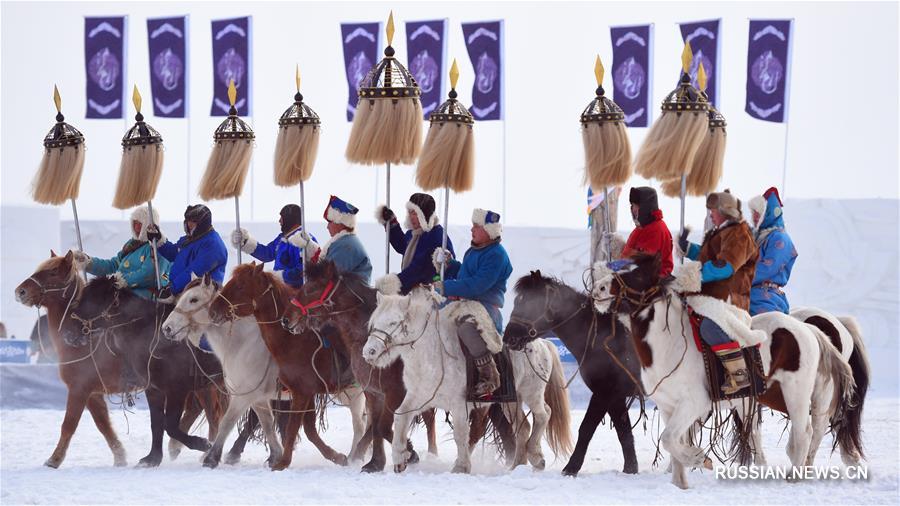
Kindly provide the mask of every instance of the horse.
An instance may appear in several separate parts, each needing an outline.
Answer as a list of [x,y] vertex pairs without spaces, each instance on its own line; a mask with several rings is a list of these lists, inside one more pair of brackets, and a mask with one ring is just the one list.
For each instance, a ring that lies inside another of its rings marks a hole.
[[[456,332],[457,324],[453,305],[441,308],[444,298],[432,290],[418,287],[408,295],[377,295],[377,306],[369,321],[369,337],[361,353],[368,363],[379,368],[387,367],[399,359],[403,364],[403,381],[408,393],[394,414],[394,437],[392,455],[395,473],[406,469],[406,450],[402,442],[412,417],[426,408],[440,408],[448,411],[457,423],[453,424],[454,439],[457,445],[457,456],[452,473],[469,473],[471,469],[468,422],[469,412],[481,403],[467,403],[466,359]],[[546,465],[540,444],[545,432],[554,455],[566,454],[571,451],[568,395],[556,347],[548,341],[540,340],[526,345],[522,351],[513,351],[509,354],[519,401],[503,407],[511,415],[513,427],[523,426],[517,431],[516,455],[511,468],[529,461],[535,470],[543,470]],[[523,403],[528,405],[534,417],[534,426],[529,435]]]
[[632,399],[640,398],[639,365],[625,327],[610,315],[596,312],[589,295],[578,291],[556,279],[542,275],[540,271],[534,271],[518,280],[515,286],[516,296],[512,313],[504,332],[503,340],[512,350],[521,350],[530,341],[556,335],[577,360],[579,373],[591,393],[590,401],[578,431],[578,437],[571,458],[562,471],[563,475],[576,477],[582,466],[588,446],[598,425],[608,412],[612,424],[615,428],[624,458],[623,473],[637,474],[638,466],[628,408]]
[[[111,424],[104,395],[127,392],[122,379],[124,353],[114,353],[109,340],[103,337],[91,338],[86,349],[68,344],[65,338],[72,335],[83,337],[84,326],[71,317],[73,311],[90,305],[83,280],[71,253],[59,257],[51,251],[51,257],[40,264],[32,275],[17,286],[15,292],[17,301],[29,307],[45,307],[48,313],[50,338],[59,356],[59,374],[67,389],[66,411],[57,445],[44,465],[57,469],[64,461],[69,444],[86,406],[113,454],[115,466],[127,466],[126,453]],[[206,412],[211,436],[215,433],[218,418],[214,409],[218,402],[209,400],[208,392],[200,391],[195,394]],[[141,460],[139,465],[157,465],[161,457],[161,432],[156,451]],[[196,411],[181,423],[187,428],[200,411]],[[157,410],[161,409],[159,396],[154,395],[151,407]],[[178,433],[179,421],[175,416],[172,425],[172,433]],[[157,416],[157,429],[161,428],[161,419]],[[181,399],[180,409],[185,406],[185,400]],[[178,437],[186,438],[182,431]],[[148,391],[148,405],[151,396]],[[99,283],[109,283],[104,279]]]
[[[334,367],[335,357],[313,333],[295,336],[281,327],[282,313],[294,292],[274,274],[263,271],[264,264],[253,262],[235,267],[230,279],[215,296],[207,309],[209,318],[213,325],[222,325],[235,319],[254,317],[265,345],[277,365],[279,381],[290,390],[291,404],[281,458],[271,466],[272,470],[283,470],[290,466],[298,431],[301,425],[310,441],[326,459],[338,465],[345,466],[349,463],[347,456],[334,450],[321,439],[316,429],[316,415],[322,413],[330,397],[345,391],[351,400],[348,404],[352,414],[354,448],[365,430],[363,397],[357,389],[341,382],[340,374]],[[351,450],[351,461],[359,458]]]
[[[338,352],[348,359],[356,380],[365,390],[370,424],[360,445],[374,443],[372,457],[362,468],[362,472],[378,472],[383,470],[386,463],[383,440],[393,441],[394,412],[407,394],[402,377],[403,365],[400,361],[384,369],[374,368],[362,358],[362,349],[368,337],[368,321],[375,308],[376,291],[357,276],[340,272],[331,260],[323,259],[306,267],[307,280],[285,313],[282,323],[283,327],[294,333],[311,331],[326,336]],[[484,435],[491,421],[509,460],[514,452],[512,428],[500,410],[481,410],[471,418],[470,443],[472,448]],[[437,455],[434,409],[422,412],[422,420],[426,427],[430,454]],[[418,462],[418,455],[407,440],[408,463]]]
[[[225,388],[230,398],[228,408],[220,422],[220,429],[210,450],[204,457],[203,466],[215,468],[220,462],[225,441],[241,416],[249,408],[253,409],[263,430],[270,453],[268,461],[270,465],[280,460],[283,450],[275,429],[275,420],[269,401],[277,398],[278,391],[277,384],[278,369],[263,341],[256,320],[250,317],[227,322],[220,326],[211,325],[207,308],[218,292],[220,286],[208,275],[192,280],[181,293],[174,308],[162,325],[163,336],[174,341],[188,340],[197,347],[204,334],[222,366]],[[227,464],[236,464],[240,459],[241,453],[237,442],[225,459]]]
[[159,326],[172,308],[140,297],[127,288],[120,277],[113,275],[94,278],[84,288],[78,306],[70,310],[70,317],[81,324],[80,328],[63,328],[63,337],[68,342],[77,342],[86,336],[86,346],[91,347],[105,345],[123,357],[144,386],[150,411],[152,438],[151,451],[139,464],[156,467],[162,460],[162,438],[164,432],[190,449],[205,452],[209,450],[210,444],[206,438],[189,435],[181,429],[180,424],[186,399],[192,392],[203,391],[211,384],[221,382],[221,366],[214,356],[199,351],[183,343],[171,343],[161,337]]
[[[659,279],[659,255],[638,255],[628,267],[615,272],[602,262],[594,265],[592,294],[595,308],[602,313],[613,312],[630,328],[632,342],[641,365],[641,378],[644,391],[659,407],[665,426],[660,438],[663,447],[672,457],[672,483],[682,489],[688,488],[686,469],[698,466],[712,467],[703,450],[690,442],[695,423],[718,409],[733,409],[749,428],[737,435],[740,453],[754,452],[755,463],[761,465],[765,463],[759,430],[751,430],[759,419],[756,410],[742,400],[724,400],[715,405],[710,398],[702,355],[691,351],[688,303],[680,294],[699,292],[699,264],[693,262],[681,267],[673,279]],[[752,317],[751,328],[766,336],[758,345],[768,389],[757,398],[763,405],[788,415],[791,421],[791,429],[786,451],[793,467],[799,467],[808,462],[814,422],[810,416],[828,416],[835,422],[849,411],[854,389],[852,372],[822,332],[786,314],[771,312]],[[838,434],[838,441],[853,440],[850,436]],[[834,389],[823,388],[826,382],[833,382]],[[839,431],[855,430],[842,425]],[[831,390],[833,397],[826,397],[827,390]]]

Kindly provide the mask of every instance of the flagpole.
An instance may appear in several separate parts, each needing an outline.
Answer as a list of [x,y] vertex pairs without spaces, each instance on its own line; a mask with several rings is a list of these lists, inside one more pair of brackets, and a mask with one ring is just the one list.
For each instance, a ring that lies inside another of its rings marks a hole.
[[[447,243],[448,239],[448,230],[449,222],[448,224],[449,201],[449,186],[445,186],[444,191],[444,215],[442,241],[442,255],[446,254]],[[447,259],[445,257],[440,265],[440,279],[443,283],[445,276],[445,267]]]
[[[158,246],[156,240],[151,240],[150,242],[153,254],[153,261],[157,291],[157,295],[162,290],[159,270],[158,257]],[[151,225],[157,226],[153,218],[153,209],[151,201],[147,200],[147,204],[149,213],[149,220]]]
[[789,122],[785,122],[785,128],[783,162],[783,170],[781,190],[780,194],[783,199],[786,195],[786,175],[788,156],[789,125]]
[[[301,211],[300,215],[301,221],[301,233],[306,234],[310,241],[311,237],[307,232],[306,228],[305,213],[306,209],[305,202],[304,182],[302,180],[299,185],[300,189],[300,193]],[[308,244],[302,250],[302,261],[303,259],[302,277],[304,284],[306,281],[306,270],[308,258],[307,256]]]
[[[240,218],[239,197],[237,196],[234,197],[235,207],[236,227],[239,231],[241,229],[240,222]],[[237,246],[237,254],[238,264],[242,264],[242,251],[241,246]]]
[[[385,225],[385,230],[386,234],[385,239],[385,262],[386,274],[390,274],[390,232],[391,224],[389,220]],[[391,186],[390,182],[391,178],[391,164],[388,160],[386,163],[386,207],[390,209],[390,192]]]
[[[685,229],[685,214],[686,192],[686,175],[681,175],[680,200],[680,222],[679,237],[682,236]],[[684,264],[684,255],[681,258],[681,263]]]

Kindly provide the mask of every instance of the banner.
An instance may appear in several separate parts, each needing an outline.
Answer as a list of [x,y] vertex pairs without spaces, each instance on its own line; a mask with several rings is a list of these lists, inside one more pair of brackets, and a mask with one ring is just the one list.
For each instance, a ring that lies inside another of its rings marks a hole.
[[148,19],[147,24],[152,100],[154,115],[158,117],[185,118],[187,113],[187,79],[188,63],[186,50],[187,46],[187,16],[164,18]]
[[693,86],[698,88],[697,77],[700,62],[702,62],[707,76],[707,95],[714,106],[718,107],[719,58],[720,50],[719,46],[720,36],[720,19],[686,23],[679,24],[683,40],[690,43],[694,57],[690,70]]
[[126,16],[117,17],[85,17],[84,44],[85,51],[87,107],[86,118],[115,119],[123,118],[125,92],[124,87],[126,64],[125,46],[126,28]]
[[613,52],[612,74],[613,80],[613,101],[623,109],[626,125],[630,127],[647,127],[651,122],[652,107],[650,103],[652,92],[651,81],[652,73],[652,39],[653,25],[639,25],[623,27],[610,27]]
[[476,120],[482,121],[503,119],[503,70],[502,66],[503,50],[503,21],[462,23],[464,39],[475,74],[470,111]]
[[787,116],[791,53],[792,20],[750,20],[748,56],[747,61],[746,112],[753,117],[764,121],[777,122],[787,122]]
[[380,23],[341,23],[341,31],[345,69],[348,88],[347,121],[352,121],[355,114],[358,97],[359,85],[366,75],[380,60],[379,55]]
[[251,16],[212,21],[213,79],[213,101],[211,109],[211,116],[228,116],[230,105],[227,93],[230,81],[234,80],[237,93],[236,108],[239,116],[252,116],[251,100],[252,96],[251,77],[252,73],[251,48]]
[[415,78],[421,92],[420,98],[425,120],[441,104],[445,97],[444,84],[446,53],[446,36],[448,19],[414,22],[406,22],[408,69]]

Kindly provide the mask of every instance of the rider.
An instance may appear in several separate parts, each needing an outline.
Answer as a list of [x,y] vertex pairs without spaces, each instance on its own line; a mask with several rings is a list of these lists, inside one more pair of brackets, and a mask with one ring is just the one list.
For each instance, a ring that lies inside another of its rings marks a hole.
[[231,243],[235,247],[263,262],[275,261],[274,266],[274,271],[282,271],[282,278],[289,285],[298,289],[303,283],[303,266],[305,249],[310,241],[315,241],[314,236],[311,240],[301,226],[301,208],[295,204],[287,204],[281,209],[279,223],[282,232],[267,245],[259,244],[244,228],[236,229],[231,233]]
[[[393,211],[385,206],[380,206],[376,211],[376,219],[383,225],[389,224],[390,243],[397,252],[403,255],[400,272],[396,274],[388,274],[377,281],[376,288],[381,292],[387,294],[406,294],[418,285],[432,283],[437,275],[432,259],[433,252],[442,246],[443,230],[435,213],[435,201],[431,196],[423,193],[414,193],[406,204],[407,214],[406,226],[409,230],[403,232]],[[452,255],[453,251],[452,242],[448,238],[447,247]]]
[[[445,281],[436,283],[436,290],[449,298],[465,299],[477,301],[486,309],[498,332],[502,334],[502,316],[499,309],[503,307],[506,283],[512,272],[512,265],[505,249],[500,243],[502,230],[499,213],[475,208],[472,217],[472,246],[466,251],[462,263],[451,258],[452,252],[439,249],[434,252],[434,267],[439,270],[440,264],[446,261]],[[475,387],[475,395],[488,396],[500,385],[500,377],[491,353],[487,349],[485,339],[478,330],[474,317],[468,316],[458,322],[458,335],[465,347],[474,358],[478,373],[478,382]]]
[[[749,225],[742,218],[740,201],[728,191],[708,194],[706,205],[709,217],[715,227],[705,235],[702,245],[691,243],[687,240],[689,229],[683,231],[678,242],[679,252],[691,259],[701,262],[701,293],[732,304],[746,311],[749,307],[750,290],[758,254]],[[739,344],[731,339],[715,322],[708,318],[703,318],[700,327],[701,338],[707,343],[720,359],[725,369],[728,381],[721,387],[724,394],[730,395],[750,385],[749,372]]]
[[673,242],[671,234],[663,219],[662,211],[658,207],[657,192],[651,187],[635,187],[630,190],[629,199],[631,206],[631,211],[636,227],[630,235],[622,252],[622,258],[627,258],[640,253],[649,254],[659,254],[661,259],[659,278],[664,278],[670,275],[674,266],[672,258]]
[[759,255],[750,296],[750,314],[754,315],[766,312],[775,311],[789,313],[789,303],[782,289],[787,283],[790,277],[793,265],[798,254],[794,245],[784,226],[782,204],[777,189],[772,186],[761,196],[753,197],[748,204],[752,211],[755,237],[759,251]]
[[[97,257],[92,257],[80,251],[73,251],[74,257],[77,263],[84,266],[85,272],[97,276],[102,276],[115,273],[121,277],[135,294],[143,298],[151,300],[157,295],[156,267],[154,266],[152,245],[148,240],[148,227],[153,223],[158,223],[158,214],[154,209],[152,222],[149,210],[145,207],[138,207],[131,213],[131,226],[132,238],[127,241],[117,255],[109,259],[104,259]],[[162,287],[168,286],[170,263],[168,259],[160,257],[158,262],[160,282]]]
[[159,298],[162,302],[173,303],[175,298],[191,280],[192,274],[200,278],[209,273],[212,279],[220,283],[224,280],[225,268],[227,261],[227,249],[219,234],[212,228],[211,212],[204,204],[188,205],[184,214],[184,226],[185,234],[174,244],[168,241],[162,241],[162,235],[157,226],[148,227],[148,238],[152,240],[157,239],[159,254],[172,262],[169,287],[163,290]]
[[324,258],[332,261],[340,271],[357,275],[368,284],[371,282],[372,265],[363,245],[355,233],[357,208],[337,197],[332,195],[325,209],[324,216],[331,239],[320,249],[313,243],[311,249],[316,249],[311,261],[316,263],[319,259]]

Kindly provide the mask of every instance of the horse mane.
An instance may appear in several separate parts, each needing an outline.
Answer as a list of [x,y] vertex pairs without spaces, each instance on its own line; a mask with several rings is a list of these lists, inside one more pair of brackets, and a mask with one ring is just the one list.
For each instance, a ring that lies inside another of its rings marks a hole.
[[[187,292],[190,289],[195,287],[199,285],[203,282],[203,278],[199,277],[191,280],[184,288],[181,293]],[[211,281],[215,291],[217,292],[221,290],[221,284],[212,278]]]
[[582,295],[587,297],[587,294],[581,292],[570,286],[557,277],[544,275],[539,271],[532,271],[532,273],[521,277],[515,284],[515,293],[521,294],[527,291],[543,289],[547,284],[554,288],[563,290],[568,289],[578,295]]
[[[659,254],[636,253],[631,258],[637,268],[630,272],[623,273],[622,277],[631,288],[646,290],[658,285],[661,290],[666,288],[674,281],[674,277],[659,278],[659,271],[661,259]],[[639,282],[645,281],[638,287],[630,284],[633,279]]]

